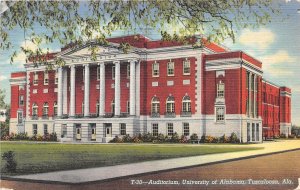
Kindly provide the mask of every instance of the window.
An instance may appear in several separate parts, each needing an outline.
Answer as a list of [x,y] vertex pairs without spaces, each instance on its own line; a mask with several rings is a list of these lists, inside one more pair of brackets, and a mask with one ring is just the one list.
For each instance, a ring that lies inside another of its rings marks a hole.
[[22,111],[18,111],[17,113],[18,119],[18,124],[22,124],[23,122],[23,112]]
[[36,103],[33,103],[32,108],[32,114],[33,116],[37,116],[38,114],[38,107]]
[[250,88],[249,87],[249,72],[247,72],[246,81],[246,89]]
[[43,125],[44,129],[44,135],[47,135],[48,133],[48,125],[46,124]]
[[255,141],[255,125],[256,124],[252,123],[252,141]]
[[24,97],[25,96],[21,95],[19,97],[19,105],[22,106],[24,105]]
[[53,105],[54,110],[53,108],[54,112],[53,110],[54,113],[54,116],[57,116],[57,102],[54,102],[54,107]]
[[82,114],[84,114],[84,102],[82,102]]
[[37,124],[33,124],[33,129],[32,132],[33,130],[33,135],[37,135]]
[[191,112],[191,101],[189,96],[187,95],[186,94],[183,98],[182,103],[182,111],[185,112]]
[[58,84],[58,72],[56,70],[55,75],[55,84]]
[[99,116],[99,112],[100,108],[99,100],[97,100],[96,107],[96,112],[97,116]]
[[169,96],[167,99],[166,104],[166,112],[169,113],[174,113],[175,111],[175,100],[173,96]]
[[112,66],[112,80],[116,79],[115,78],[115,66]]
[[220,80],[219,84],[217,84],[217,98],[224,98],[224,82],[223,84]]
[[49,81],[49,76],[48,71],[45,71],[44,74],[44,85],[48,85]]
[[98,66],[97,69],[97,79],[99,82],[100,78],[100,66]]
[[173,123],[167,123],[167,134],[168,136],[172,136],[173,134]]
[[253,74],[251,74],[251,91],[254,91],[254,81],[255,75]]
[[250,142],[250,134],[251,136],[250,131],[250,123],[247,123],[247,142]]
[[153,123],[152,126],[152,135],[154,136],[158,136],[158,124],[157,123]]
[[151,105],[151,113],[159,113],[160,111],[160,102],[159,98],[157,98],[156,96],[152,98]]
[[112,100],[111,105],[111,113],[113,113],[114,115],[115,109],[115,102],[116,101]]
[[131,102],[127,101],[127,113],[130,113],[130,103]]
[[224,121],[225,117],[225,107],[221,106],[223,107],[216,107],[216,120],[217,122]]
[[67,125],[65,124],[63,124],[61,128],[61,132],[62,136],[61,134],[62,138],[64,137],[67,137]]
[[36,72],[34,72],[34,78],[33,83],[35,86],[38,85],[38,73]]
[[256,141],[259,141],[259,124],[257,122],[256,127]]
[[122,135],[126,135],[126,124],[125,123],[121,123],[120,126],[120,134]]
[[49,107],[47,102],[45,102],[43,106],[43,116],[48,116]]
[[127,78],[130,78],[130,64],[127,64]]
[[189,61],[186,57],[185,61],[183,61],[183,74],[186,75],[190,75],[190,59]]
[[154,77],[158,77],[159,75],[159,63],[155,61],[152,65],[152,76]]
[[170,76],[174,76],[174,62],[171,62],[171,59],[170,62],[167,63],[167,75]]
[[189,127],[189,123],[183,123],[183,132],[184,136],[189,136],[190,134]]

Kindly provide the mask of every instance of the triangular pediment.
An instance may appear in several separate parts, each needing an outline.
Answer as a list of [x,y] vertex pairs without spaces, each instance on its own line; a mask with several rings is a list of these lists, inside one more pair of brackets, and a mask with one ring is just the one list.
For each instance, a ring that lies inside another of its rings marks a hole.
[[[78,45],[73,47],[66,49],[68,50],[63,51],[60,53],[60,57],[64,58],[68,58],[85,57],[90,56],[92,52],[91,47],[90,45],[84,45],[78,46]],[[116,45],[101,46],[99,45],[94,45],[92,46],[96,46],[97,49],[96,54],[99,55],[110,55],[123,53],[124,52],[120,51]]]

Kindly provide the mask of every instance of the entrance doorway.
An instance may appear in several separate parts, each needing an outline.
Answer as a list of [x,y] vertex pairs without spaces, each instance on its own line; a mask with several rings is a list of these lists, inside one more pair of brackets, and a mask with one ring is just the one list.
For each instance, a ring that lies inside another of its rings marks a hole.
[[96,140],[96,124],[92,123],[94,124],[90,124],[91,130],[91,140]]
[[105,137],[112,137],[112,124],[110,123],[105,123],[104,125],[105,133]]
[[81,124],[76,124],[76,140],[81,140]]

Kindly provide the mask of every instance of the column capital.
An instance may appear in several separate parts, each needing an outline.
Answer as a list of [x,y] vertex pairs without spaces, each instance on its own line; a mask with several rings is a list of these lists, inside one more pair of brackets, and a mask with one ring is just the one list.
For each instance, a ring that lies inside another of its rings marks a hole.
[[136,63],[139,61],[136,59],[132,59],[130,60],[127,61],[131,63],[133,62]]
[[106,63],[103,62],[105,61],[100,61],[100,63],[99,61],[97,65],[99,66]]
[[83,64],[84,67],[89,67],[89,64]]
[[74,64],[67,66],[70,68],[75,68],[77,66]]
[[113,64],[120,64],[120,61],[113,61]]

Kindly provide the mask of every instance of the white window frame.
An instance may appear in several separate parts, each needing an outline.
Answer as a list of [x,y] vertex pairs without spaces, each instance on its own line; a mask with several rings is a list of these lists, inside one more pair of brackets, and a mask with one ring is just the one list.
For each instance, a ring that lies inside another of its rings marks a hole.
[[120,123],[120,135],[126,135],[127,134],[126,131],[126,123]]
[[37,124],[33,124],[32,127],[32,131],[33,135],[37,135],[38,129],[38,128]]
[[[217,98],[224,98],[225,96],[225,85],[221,80],[217,85]],[[222,89],[223,86],[223,91]]]
[[55,75],[55,84],[58,84],[58,72],[56,70]]
[[19,106],[23,106],[24,104],[24,95],[20,95],[19,98]]
[[17,123],[19,124],[23,124],[23,111],[22,110],[18,110],[17,113]]
[[38,73],[36,72],[34,72],[33,76],[34,80],[33,81],[33,85],[36,86],[38,85]]
[[127,64],[127,79],[131,78],[130,77],[130,64]]
[[186,136],[190,136],[190,130],[189,123],[185,122],[183,124],[183,135]]
[[174,133],[174,127],[173,123],[167,123],[167,136],[172,136]]
[[[226,112],[225,106],[221,106],[217,105],[219,106],[215,106],[215,121],[220,123],[224,123],[225,122],[225,118]],[[223,108],[223,115],[219,115],[218,112],[220,110],[222,110]]]
[[48,125],[47,124],[43,124],[43,127],[44,135],[48,134]]
[[49,83],[49,72],[48,71],[44,71],[44,85],[48,85]]
[[175,66],[174,61],[173,63],[171,59],[167,64],[167,76],[174,76],[175,74]]
[[100,66],[98,66],[97,69],[97,81],[100,81]]
[[49,112],[49,106],[48,102],[45,102],[43,105],[43,116],[48,116]]
[[154,136],[158,136],[159,132],[158,125],[158,123],[152,123],[152,135]]
[[168,96],[167,100],[166,101],[166,112],[169,113],[175,113],[175,100],[170,100],[168,99],[173,97],[174,98],[173,96]]
[[190,61],[187,57],[183,62],[183,75],[190,75],[191,71],[191,66],[190,68],[191,63],[190,65]]
[[112,80],[115,80],[115,66],[112,66]]
[[155,61],[156,62],[152,63],[152,77],[159,77],[159,62]]
[[35,103],[33,103],[32,106],[32,116],[38,116],[38,105]]
[[151,113],[160,113],[160,102],[158,98],[157,97],[153,97],[151,101]]
[[57,116],[58,109],[57,108],[57,104],[56,100],[53,104],[53,115],[56,116]]
[[182,100],[182,112],[191,112],[191,101],[189,96],[187,95],[185,95]]

